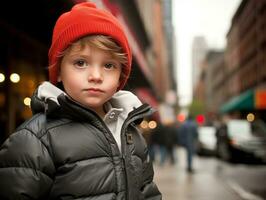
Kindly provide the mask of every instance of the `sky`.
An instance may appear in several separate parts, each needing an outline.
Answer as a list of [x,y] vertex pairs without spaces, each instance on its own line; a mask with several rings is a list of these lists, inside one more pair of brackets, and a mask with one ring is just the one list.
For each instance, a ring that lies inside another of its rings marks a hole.
[[173,6],[173,24],[177,42],[176,46],[177,50],[177,64],[178,94],[179,104],[182,106],[188,105],[192,99],[191,61],[192,41],[195,36],[204,36],[209,48],[223,49],[226,45],[226,35],[228,32],[231,25],[231,20],[241,1],[242,0],[172,0]]

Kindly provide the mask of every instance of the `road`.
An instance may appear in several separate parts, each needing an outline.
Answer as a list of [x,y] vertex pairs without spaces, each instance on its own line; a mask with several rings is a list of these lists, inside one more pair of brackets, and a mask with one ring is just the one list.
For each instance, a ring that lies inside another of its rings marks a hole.
[[216,159],[217,158],[199,157],[195,157],[194,164],[196,173],[190,174],[186,172],[185,153],[183,149],[178,149],[176,153],[178,159],[176,165],[170,165],[168,162],[161,166],[154,162],[155,177],[154,179],[163,195],[163,200],[225,200],[266,200],[266,165],[229,164]]

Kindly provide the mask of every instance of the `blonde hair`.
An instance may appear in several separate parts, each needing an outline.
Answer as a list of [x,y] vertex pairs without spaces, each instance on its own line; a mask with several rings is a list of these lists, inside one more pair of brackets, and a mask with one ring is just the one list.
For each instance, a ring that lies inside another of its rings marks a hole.
[[127,57],[125,53],[123,51],[122,47],[115,42],[110,36],[100,35],[91,35],[82,38],[72,44],[69,49],[70,49],[75,46],[80,46],[80,48],[81,50],[85,48],[86,45],[105,51],[111,54],[111,56],[123,65],[127,65]]

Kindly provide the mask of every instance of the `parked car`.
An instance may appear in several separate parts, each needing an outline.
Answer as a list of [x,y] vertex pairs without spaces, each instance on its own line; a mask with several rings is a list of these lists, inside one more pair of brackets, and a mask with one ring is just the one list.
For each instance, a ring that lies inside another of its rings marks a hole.
[[222,126],[217,130],[217,156],[226,161],[248,161],[257,160],[266,161],[266,126],[264,122],[260,120],[257,120],[253,122],[249,122],[246,120],[240,120],[232,119]]
[[216,151],[216,146],[217,142],[216,135],[216,131],[215,127],[211,126],[200,126],[202,127],[198,127],[198,140],[197,151],[198,155],[211,155],[209,156],[215,155]]

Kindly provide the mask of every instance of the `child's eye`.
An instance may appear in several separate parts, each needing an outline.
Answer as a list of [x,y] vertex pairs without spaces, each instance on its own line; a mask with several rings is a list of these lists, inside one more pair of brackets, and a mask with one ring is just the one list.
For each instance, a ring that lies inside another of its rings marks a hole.
[[108,63],[104,64],[104,67],[107,69],[112,69],[116,67],[116,65],[112,63]]
[[74,62],[74,66],[75,66],[79,68],[83,68],[87,66],[87,63],[83,60],[77,60],[75,61]]

